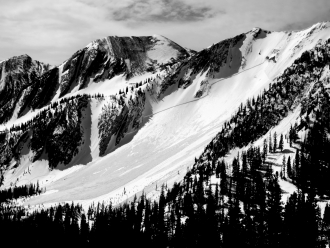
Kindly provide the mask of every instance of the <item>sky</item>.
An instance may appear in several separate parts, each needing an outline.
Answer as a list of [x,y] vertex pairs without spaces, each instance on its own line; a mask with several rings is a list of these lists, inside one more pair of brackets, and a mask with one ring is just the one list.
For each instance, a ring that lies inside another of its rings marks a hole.
[[162,35],[174,41],[180,45],[198,51],[222,40],[250,30],[254,27],[260,27],[267,30],[276,31],[305,29],[318,22],[330,21],[330,0],[324,0],[0,0],[0,61],[17,55],[28,54],[34,59],[53,65],[58,65],[67,59],[74,53],[96,39],[108,36],[144,36],[156,34]]

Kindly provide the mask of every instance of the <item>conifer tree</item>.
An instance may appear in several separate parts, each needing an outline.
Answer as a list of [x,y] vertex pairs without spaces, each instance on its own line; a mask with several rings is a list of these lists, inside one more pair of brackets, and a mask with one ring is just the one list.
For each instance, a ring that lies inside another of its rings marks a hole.
[[247,157],[246,153],[243,152],[242,155],[242,170],[243,176],[247,176],[248,169],[247,166]]
[[270,248],[271,247],[280,247],[281,241],[282,227],[282,207],[281,196],[282,194],[281,189],[278,183],[278,179],[276,177],[271,179],[268,183],[268,185],[267,190],[268,188],[267,197],[267,214],[266,218],[267,224],[267,229],[268,235],[267,240]]
[[209,190],[207,201],[206,215],[205,216],[203,222],[205,222],[205,225],[203,234],[205,234],[204,241],[203,243],[202,241],[202,246],[209,246],[209,247],[213,245],[219,246],[220,245],[218,231],[218,222],[216,213],[217,203],[215,198],[211,190]]
[[286,159],[285,155],[283,155],[282,164],[282,172],[281,170],[282,174],[282,178],[286,179],[284,178],[286,178]]
[[233,162],[232,163],[232,167],[233,171],[232,175],[234,179],[238,179],[240,171],[240,169],[239,162],[237,158],[234,158]]
[[301,173],[300,172],[300,159],[299,150],[297,150],[296,153],[294,162],[295,162],[294,170],[295,172],[295,181],[298,181],[300,178]]
[[266,171],[266,175],[265,173],[266,178],[271,179],[273,175],[273,171],[271,163],[269,166],[268,164]]
[[297,129],[297,124],[296,122],[293,128],[291,125],[289,133],[290,144],[290,147],[292,147],[292,143],[295,142],[297,142],[295,141],[299,138],[296,131]]
[[272,142],[271,131],[269,134],[269,152],[272,153],[273,151],[273,147]]
[[82,214],[81,218],[80,227],[80,237],[82,244],[87,244],[88,240],[89,231],[89,227],[87,222],[85,214]]
[[227,187],[227,179],[226,166],[224,160],[222,160],[221,165],[221,171],[220,176],[221,180],[220,185],[220,191],[221,197],[222,197],[227,194],[228,190],[227,192],[228,185]]
[[306,225],[305,229],[306,235],[305,234],[306,241],[303,243],[308,247],[318,247],[319,229],[320,214],[320,210],[316,202],[315,195],[315,189],[311,188],[310,188],[307,196],[306,205],[304,209],[305,211]]
[[221,168],[221,163],[223,163],[218,161],[216,168],[216,172],[215,170],[216,174],[216,178],[220,178]]
[[290,147],[292,147],[292,125],[290,126],[289,135],[289,139]]
[[264,138],[263,147],[263,154],[262,152],[263,156],[263,163],[264,165],[267,156],[268,150],[267,140],[265,139]]
[[277,134],[275,131],[274,136],[273,150],[273,153],[275,153],[277,149]]
[[289,155],[287,162],[287,175],[291,180],[292,178],[292,174],[291,159]]
[[[215,203],[217,207],[219,204],[219,195],[220,197],[219,185],[217,182],[216,184],[214,197],[215,199]],[[211,187],[211,184],[210,185]]]
[[281,151],[282,153],[284,144],[283,138],[283,134],[280,135],[279,148]]

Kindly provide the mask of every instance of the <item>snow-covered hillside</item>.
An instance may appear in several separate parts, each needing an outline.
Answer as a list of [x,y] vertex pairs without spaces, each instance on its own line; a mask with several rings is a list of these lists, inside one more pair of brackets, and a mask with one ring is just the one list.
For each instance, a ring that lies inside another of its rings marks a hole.
[[[330,23],[319,23],[306,30],[297,32],[271,32],[256,28],[246,33],[218,43],[197,53],[192,53],[173,42],[161,36],[139,37],[109,37],[92,42],[85,48],[79,51],[61,65],[45,74],[41,73],[39,82],[54,82],[54,87],[48,100],[27,100],[26,109],[21,115],[12,115],[7,123],[0,125],[1,131],[16,126],[0,140],[2,156],[2,170],[4,174],[4,187],[39,182],[42,187],[46,187],[47,192],[24,203],[27,204],[47,204],[66,201],[77,201],[87,206],[93,201],[111,201],[117,204],[143,191],[150,196],[157,196],[159,187],[163,183],[170,185],[183,178],[187,170],[202,153],[205,147],[243,103],[267,90],[271,84],[306,51],[310,50],[330,38]],[[275,128],[276,132],[285,134],[298,118],[297,109],[301,108],[298,103],[296,108]],[[74,129],[81,140],[75,147],[70,140],[70,133],[64,134],[66,128]],[[35,146],[38,120],[42,120],[45,126],[38,139],[47,143]],[[68,159],[62,159],[50,169],[50,154],[64,156],[68,155]],[[86,106],[74,108],[83,94],[88,94]],[[40,97],[49,90],[40,87]],[[62,146],[56,154],[51,147]],[[264,136],[255,143],[261,145]],[[62,117],[54,117],[56,112]],[[7,76],[0,72],[1,78]],[[4,94],[3,85],[0,94]]]

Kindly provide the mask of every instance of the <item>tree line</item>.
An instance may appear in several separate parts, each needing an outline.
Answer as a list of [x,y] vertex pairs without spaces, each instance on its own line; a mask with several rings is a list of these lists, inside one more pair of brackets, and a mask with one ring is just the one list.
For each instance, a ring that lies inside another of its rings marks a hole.
[[36,195],[41,194],[44,190],[39,186],[39,182],[38,181],[36,185],[31,183],[31,184],[26,185],[18,186],[11,187],[7,189],[0,190],[0,203],[6,202],[11,200],[21,198],[19,197],[24,197]]

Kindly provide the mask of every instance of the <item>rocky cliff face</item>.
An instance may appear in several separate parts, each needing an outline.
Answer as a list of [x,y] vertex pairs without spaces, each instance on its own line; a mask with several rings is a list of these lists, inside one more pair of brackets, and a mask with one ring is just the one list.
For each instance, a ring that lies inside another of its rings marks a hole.
[[180,61],[190,56],[189,52],[172,41],[160,36],[135,37],[108,37],[96,40],[83,49],[78,51],[68,60],[63,65],[61,81],[61,91],[60,96],[63,96],[67,93],[74,87],[78,85],[79,90],[85,88],[91,82],[97,82],[112,78],[117,75],[124,74],[127,79],[137,75],[140,75],[146,72],[154,72],[163,65],[173,60]]
[[[6,168],[10,163],[17,167],[20,163],[21,157],[23,153],[30,154],[29,159],[33,162],[37,160],[44,154],[43,159],[48,159],[50,168],[55,168],[59,163],[68,164],[71,160],[79,151],[80,145],[84,142],[82,138],[83,137],[84,129],[81,124],[82,120],[82,114],[88,105],[89,99],[87,95],[81,96],[79,95],[73,98],[68,98],[65,100],[51,105],[39,113],[36,117],[21,125],[12,127],[9,131],[0,133],[0,143],[1,147],[0,152],[0,163],[1,167]],[[25,151],[21,150],[25,147]]]
[[45,84],[45,79],[41,79],[43,74],[48,71],[50,66],[42,63],[33,59],[27,55],[20,56],[11,58],[0,63],[0,123],[6,122],[12,118],[15,113],[17,119],[29,105],[39,105],[35,99],[33,104],[29,100],[27,96],[33,93],[38,94],[40,83]]
[[144,93],[139,89],[132,94],[129,98],[124,94],[120,95],[119,98],[115,96],[110,97],[110,101],[106,104],[105,104],[99,117],[98,123],[99,139],[100,137],[99,148],[99,152],[100,156],[104,155],[108,147],[110,141],[112,137],[114,138],[115,146],[119,144],[120,141],[129,130],[132,131],[136,130],[140,127],[140,123],[144,120],[141,119],[143,110],[144,110],[146,98]]
[[[160,93],[162,93],[171,85],[178,83],[178,87],[187,88],[192,82],[198,74],[206,73],[206,77],[214,77],[215,74],[220,72],[221,68],[226,65],[229,66],[235,66],[234,63],[241,65],[242,56],[239,51],[240,46],[243,44],[243,41],[246,37],[244,33],[233,38],[227,39],[216,44],[215,44],[208,48],[196,53],[188,60],[184,61],[176,71],[174,74],[169,75],[162,87]],[[239,67],[234,69],[238,71]]]

